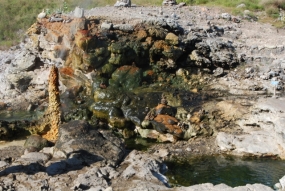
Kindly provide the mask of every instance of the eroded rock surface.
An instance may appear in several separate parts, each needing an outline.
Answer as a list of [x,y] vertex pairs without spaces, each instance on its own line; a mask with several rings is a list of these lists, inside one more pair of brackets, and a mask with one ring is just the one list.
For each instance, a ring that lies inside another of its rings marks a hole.
[[[44,111],[52,100],[47,101],[47,86],[50,63],[59,67],[60,89],[55,91],[61,94],[62,125],[59,134],[59,139],[55,146],[43,149],[40,153],[30,150],[22,158],[4,157],[0,164],[0,189],[39,190],[43,188],[53,190],[65,188],[75,190],[99,189],[104,190],[141,190],[146,188],[150,190],[246,190],[250,189],[263,190],[271,190],[267,187],[257,184],[231,188],[223,184],[218,185],[204,184],[183,188],[168,188],[168,181],[163,175],[164,166],[158,157],[180,156],[227,153],[237,155],[271,156],[284,158],[283,114],[284,64],[284,52],[285,30],[277,30],[267,24],[256,23],[249,13],[237,18],[216,8],[179,6],[152,7],[106,7],[87,10],[78,9],[75,15],[58,15],[41,19],[28,30],[25,42],[5,52],[1,52],[0,61],[0,90],[1,112],[12,114],[14,110]],[[107,131],[95,129],[98,127],[109,128],[127,138],[137,134],[176,143],[156,146],[147,155],[133,150],[120,165],[125,153],[123,143]],[[4,121],[1,127],[0,136],[4,137],[22,124]],[[86,121],[92,123],[96,128],[89,126]],[[276,89],[275,98],[270,98]]]

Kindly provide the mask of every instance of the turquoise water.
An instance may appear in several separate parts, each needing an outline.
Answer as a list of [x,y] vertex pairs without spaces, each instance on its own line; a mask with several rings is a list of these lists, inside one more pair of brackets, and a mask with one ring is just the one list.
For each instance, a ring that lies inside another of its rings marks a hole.
[[206,157],[194,158],[186,160],[180,161],[169,161],[166,163],[169,169],[166,175],[168,177],[171,184],[176,185],[187,186],[209,182],[214,184],[214,185],[222,183],[226,184],[232,187],[241,186],[248,184],[259,183],[269,186],[273,188],[274,184],[279,182],[279,179],[285,175],[285,161],[280,160],[268,159],[245,159],[234,157],[212,157]]

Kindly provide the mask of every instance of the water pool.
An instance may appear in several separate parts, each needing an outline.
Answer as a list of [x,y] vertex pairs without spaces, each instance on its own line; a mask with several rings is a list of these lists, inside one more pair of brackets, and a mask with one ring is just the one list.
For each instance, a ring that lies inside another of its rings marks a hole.
[[183,160],[179,160],[167,161],[166,163],[169,169],[166,175],[169,179],[169,182],[174,185],[188,186],[198,184],[205,183],[209,182],[214,184],[214,185],[222,183],[226,184],[232,187],[241,186],[248,184],[259,183],[269,186],[273,188],[274,184],[279,182],[279,179],[285,175],[285,161],[265,158],[259,159],[248,158],[246,159],[236,157],[228,156],[206,156],[208,157],[191,158]]

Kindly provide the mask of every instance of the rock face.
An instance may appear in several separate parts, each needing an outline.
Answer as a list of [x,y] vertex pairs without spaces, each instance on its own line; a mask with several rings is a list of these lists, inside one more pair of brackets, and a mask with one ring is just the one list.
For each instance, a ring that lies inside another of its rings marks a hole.
[[106,132],[100,133],[96,128],[92,127],[87,123],[83,121],[72,121],[65,124],[60,125],[59,138],[55,145],[55,151],[58,155],[58,156],[62,155],[67,158],[71,157],[72,158],[80,157],[84,162],[88,164],[94,162],[105,160],[112,165],[117,165],[123,158],[125,154],[123,143],[120,139]]
[[[257,104],[250,108],[250,112],[243,110],[239,109],[242,113],[239,115],[243,117],[236,121],[243,133],[238,134],[228,133],[222,132],[218,133],[216,140],[217,144],[223,152],[227,152],[234,153],[238,155],[249,155],[272,156],[278,156],[284,159],[284,150],[285,146],[284,143],[282,127],[284,122],[284,118],[283,114],[284,110],[283,99],[278,100],[276,99],[269,98],[265,99],[260,99]],[[256,115],[250,115],[253,111]],[[236,115],[236,112],[232,113]]]

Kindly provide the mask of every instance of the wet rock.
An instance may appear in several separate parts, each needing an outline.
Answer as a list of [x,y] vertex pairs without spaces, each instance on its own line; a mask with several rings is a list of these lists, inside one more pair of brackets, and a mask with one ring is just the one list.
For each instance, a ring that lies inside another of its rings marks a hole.
[[110,78],[109,82],[110,86],[118,87],[122,87],[127,90],[131,90],[140,86],[142,81],[142,70],[135,66],[123,66],[119,68],[112,74],[111,80]]
[[157,141],[162,142],[170,142],[175,143],[177,141],[177,137],[171,134],[167,133],[161,133],[153,129],[145,129],[137,128],[138,132],[142,138],[156,139]]
[[110,133],[105,133],[103,134],[93,127],[92,127],[87,123],[83,121],[72,121],[67,123],[60,126],[59,138],[55,145],[55,152],[60,151],[64,153],[67,159],[72,153],[80,153],[80,160],[88,164],[91,164],[95,162],[103,160],[107,160],[110,164],[115,165],[120,161],[121,161],[124,156],[125,152],[123,144],[121,140]]

